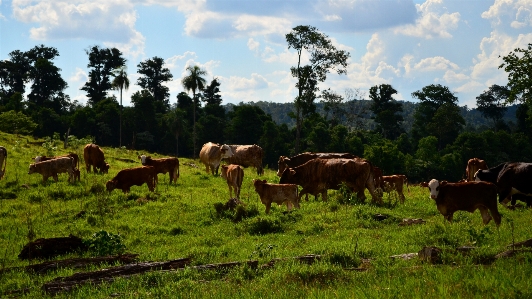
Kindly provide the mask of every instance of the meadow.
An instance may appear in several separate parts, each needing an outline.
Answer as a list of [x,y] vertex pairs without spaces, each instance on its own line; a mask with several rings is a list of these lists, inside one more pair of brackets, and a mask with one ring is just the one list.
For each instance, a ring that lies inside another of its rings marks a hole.
[[[180,158],[180,176],[177,185],[170,185],[168,175],[161,175],[155,192],[149,192],[147,186],[133,186],[129,195],[116,190],[110,193],[105,190],[105,183],[121,169],[140,165],[137,156],[146,152],[104,147],[106,161],[112,166],[108,174],[87,174],[81,161],[81,182],[67,183],[67,174],[61,174],[57,183],[51,177],[45,185],[40,174],[27,175],[31,158],[37,155],[76,152],[82,157],[82,144],[66,149],[43,148],[30,137],[0,133],[0,144],[8,149],[7,173],[0,184],[0,270],[43,262],[21,260],[17,257],[23,246],[31,240],[74,235],[86,240],[101,230],[120,236],[126,253],[139,253],[138,261],[163,261],[187,257],[192,258],[192,265],[237,261],[258,260],[261,266],[273,259],[315,254],[323,257],[309,266],[290,259],[278,262],[272,267],[238,267],[228,270],[199,271],[189,268],[182,271],[155,271],[96,286],[86,285],[53,296],[42,291],[41,286],[54,278],[111,266],[93,266],[88,269],[61,269],[41,275],[23,271],[0,271],[0,297],[37,298],[336,298],[531,298],[532,252],[521,252],[512,257],[493,259],[495,255],[508,249],[507,245],[532,238],[532,210],[522,207],[511,211],[499,205],[503,220],[498,229],[492,221],[484,227],[479,213],[456,212],[453,223],[446,222],[436,209],[427,189],[412,186],[405,190],[406,202],[401,204],[384,194],[384,206],[372,205],[368,191],[366,203],[361,203],[341,192],[330,190],[328,202],[314,200],[302,201],[300,209],[286,212],[286,206],[274,206],[267,216],[251,181],[258,178],[279,182],[274,169],[265,169],[264,175],[259,177],[253,168],[246,168],[241,194],[244,207],[233,211],[217,211],[216,207],[226,203],[229,198],[228,186],[221,177],[207,174],[198,160]],[[415,258],[408,260],[396,259],[389,256],[417,252],[426,246],[435,246],[443,250],[440,263],[434,265]],[[96,256],[94,250],[62,256],[56,259]],[[404,218],[422,218],[426,223],[398,226]],[[472,246],[476,248],[465,254],[455,251],[459,246]]]

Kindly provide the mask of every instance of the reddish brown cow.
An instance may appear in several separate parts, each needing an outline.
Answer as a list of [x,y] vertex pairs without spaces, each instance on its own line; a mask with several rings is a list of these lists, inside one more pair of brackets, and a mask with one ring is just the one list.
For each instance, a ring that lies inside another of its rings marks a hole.
[[98,168],[101,173],[108,173],[109,165],[105,161],[104,153],[102,149],[98,145],[94,144],[87,144],[84,148],[84,158],[87,172],[91,172],[91,167],[92,165],[96,173]]
[[255,145],[229,145],[233,154],[233,156],[224,159],[227,163],[239,165],[245,167],[252,167],[256,168],[258,175],[262,175],[264,171],[263,172],[262,162],[264,154],[263,155],[263,150],[260,146],[253,144]]
[[69,177],[68,181],[72,180],[74,176],[74,166],[73,159],[69,157],[61,157],[59,158],[50,160],[36,163],[30,164],[28,174],[37,173],[41,174],[43,178],[43,182],[44,184],[51,175],[57,183],[58,179],[58,173],[69,173]]
[[262,203],[264,204],[266,208],[265,212],[269,213],[272,203],[276,203],[280,205],[286,202],[288,211],[292,210],[292,206],[299,208],[298,188],[296,184],[270,184],[265,180],[253,180],[254,187],[256,192],[258,193]]
[[149,191],[153,192],[156,184],[155,177],[156,177],[155,168],[150,166],[139,166],[141,167],[130,168],[119,171],[117,175],[106,183],[106,189],[110,192],[115,189],[121,189],[124,193],[128,193],[130,191],[130,187],[134,185],[136,186],[140,186],[146,183],[148,187]]
[[[156,174],[162,173],[163,174],[169,173],[170,183],[177,183],[177,179],[178,179],[180,175],[179,168],[179,162],[178,158],[168,157],[170,158],[165,158],[153,159],[149,156],[142,155],[137,157],[141,160],[142,165],[147,166],[151,166],[155,168]],[[156,182],[158,182],[157,174],[156,176]]]
[[239,199],[241,187],[244,175],[243,167],[233,164],[229,165],[223,165],[221,172],[221,177],[225,179],[229,188],[230,198],[232,198],[232,191],[234,190],[236,198]]
[[307,162],[311,160],[316,158],[327,159],[338,158],[353,159],[358,158],[357,156],[349,153],[320,153],[306,152],[292,157],[280,156],[278,163],[278,169],[277,176],[281,177],[283,172],[287,168],[293,168],[302,165]]
[[350,188],[352,192],[357,192],[357,196],[361,202],[365,200],[364,191],[366,187],[370,192],[373,200],[382,204],[382,199],[375,191],[373,173],[373,168],[370,162],[364,159],[359,158],[355,159],[324,159],[318,158],[309,161],[300,166],[285,169],[280,180],[281,184],[293,183],[303,187],[299,195],[300,199],[303,194],[311,194],[315,196],[321,193],[324,201],[327,200],[327,189],[333,189],[338,190],[343,182]]
[[382,186],[383,180],[383,175],[382,171],[379,167],[375,166],[374,165],[373,169],[375,185],[375,188],[383,188],[383,184]]
[[206,171],[207,173],[211,170],[212,175],[218,174],[218,170],[220,163],[223,158],[232,157],[233,153],[230,147],[227,144],[221,145],[215,143],[209,142],[202,146],[199,156],[200,160],[206,167]]
[[466,170],[467,181],[475,181],[475,177],[474,177],[476,172],[481,169],[483,170],[487,170],[489,168],[488,167],[485,161],[478,158],[471,158],[473,159],[469,159],[467,163]]
[[[7,150],[5,147],[1,146],[0,147],[0,180],[4,177],[6,169],[7,163]],[[2,165],[4,166],[3,170],[1,169]]]
[[501,221],[501,216],[498,211],[497,206],[497,186],[488,182],[476,182],[448,183],[445,181],[440,182],[434,179],[429,182],[428,187],[431,193],[431,198],[435,200],[439,212],[450,222],[452,221],[453,213],[457,211],[467,211],[472,213],[479,208],[484,224],[488,224],[492,217],[498,227]]
[[73,159],[74,167],[74,172],[73,176],[74,180],[76,180],[80,181],[79,160],[79,156],[75,153],[64,154],[66,155],[48,157],[46,156],[37,156],[33,159],[36,163],[64,157],[69,157]]
[[403,193],[403,187],[406,177],[407,176],[401,175],[393,175],[389,176],[382,176],[382,178],[383,182],[387,182],[390,189],[385,191],[390,192],[394,190],[398,193],[401,203],[404,203],[405,197]]

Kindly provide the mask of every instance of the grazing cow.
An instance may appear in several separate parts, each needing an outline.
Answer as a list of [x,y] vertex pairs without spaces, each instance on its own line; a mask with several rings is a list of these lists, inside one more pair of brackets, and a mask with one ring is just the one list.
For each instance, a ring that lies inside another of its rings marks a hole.
[[467,211],[472,213],[479,208],[484,224],[488,224],[492,217],[498,227],[501,221],[501,216],[498,211],[497,206],[497,188],[494,184],[487,182],[475,182],[449,183],[432,179],[429,183],[428,187],[431,194],[431,198],[435,200],[439,212],[450,222],[452,223],[453,213],[457,211]]
[[96,173],[98,168],[101,173],[108,173],[109,165],[105,161],[104,153],[102,149],[98,145],[94,144],[87,144],[84,148],[84,158],[87,172],[90,173],[91,171],[91,167],[92,165]]
[[260,146],[253,144],[255,145],[229,145],[233,154],[233,156],[224,159],[227,163],[239,165],[245,167],[251,166],[256,168],[258,176],[264,173],[262,165],[263,155],[264,157],[263,150]]
[[199,156],[200,160],[206,167],[206,172],[208,173],[210,168],[212,175],[218,175],[218,170],[220,163],[223,158],[228,158],[234,155],[230,147],[227,144],[221,145],[215,143],[209,142],[202,146]]
[[403,193],[403,185],[406,179],[406,176],[402,175],[392,175],[390,176],[382,176],[382,178],[383,182],[387,182],[390,190],[386,191],[387,192],[393,191],[394,189],[398,193],[401,203],[404,203],[405,197]]
[[[4,177],[6,169],[7,163],[7,150],[5,147],[1,146],[0,147],[0,179],[2,179]],[[5,168],[1,169],[1,168],[3,164]]]
[[507,162],[486,170],[478,170],[475,174],[475,179],[478,181],[485,181],[493,183],[497,185],[499,198],[499,202],[506,206],[509,201],[514,206],[516,198],[517,199],[527,202],[527,206],[531,206],[532,197],[532,163],[516,162]]
[[37,156],[33,159],[36,163],[64,157],[69,157],[73,159],[74,167],[74,180],[76,180],[80,181],[79,162],[79,156],[75,153],[69,153],[69,154],[58,156],[49,157],[45,156]]
[[307,162],[300,166],[285,169],[281,177],[280,182],[282,184],[290,183],[299,185],[303,187],[299,196],[301,198],[303,194],[310,194],[316,196],[321,193],[323,201],[327,201],[327,189],[333,189],[338,190],[343,182],[353,192],[357,192],[357,196],[359,200],[364,201],[365,199],[364,191],[366,187],[370,192],[373,200],[382,204],[382,199],[375,191],[373,175],[373,168],[370,162],[364,159],[325,159],[317,158]]
[[69,177],[68,181],[71,181],[71,179],[74,179],[74,172],[75,166],[71,157],[62,157],[50,160],[36,163],[30,164],[28,174],[38,173],[42,175],[44,184],[51,175],[57,183],[58,179],[58,173],[69,173]]
[[382,171],[379,167],[375,166],[374,165],[373,169],[375,185],[375,188],[381,188],[382,190],[383,186],[382,184],[383,182],[383,175]]
[[486,170],[488,169],[487,165],[485,161],[478,158],[473,158],[468,160],[466,168],[466,176],[467,181],[474,181],[475,179],[475,174],[479,169]]
[[147,166],[151,166],[155,168],[156,175],[155,179],[157,183],[158,181],[157,174],[161,173],[164,174],[169,173],[170,183],[177,183],[177,179],[178,179],[180,175],[179,168],[179,162],[178,158],[168,157],[170,158],[165,158],[153,159],[149,156],[142,155],[137,157],[141,160],[142,165]]
[[292,157],[280,156],[278,163],[278,169],[277,176],[281,177],[283,172],[287,168],[293,168],[302,165],[307,162],[313,159],[318,158],[326,159],[337,158],[353,159],[358,158],[357,156],[352,154],[346,153],[318,153],[306,152]]
[[244,175],[243,168],[239,165],[232,164],[228,165],[223,165],[221,172],[221,177],[225,179],[229,188],[230,198],[232,198],[232,191],[234,190],[236,199],[239,199],[241,187]]
[[292,206],[299,208],[298,188],[296,184],[270,184],[265,180],[258,180],[254,179],[253,182],[256,191],[259,195],[261,201],[266,207],[265,211],[268,215],[272,203],[276,203],[280,205],[286,202],[287,208],[289,212],[292,208]]
[[155,177],[156,177],[155,168],[150,166],[139,166],[141,167],[130,168],[119,171],[117,175],[106,183],[106,189],[110,192],[115,189],[121,189],[124,193],[128,193],[130,191],[130,187],[134,185],[136,186],[140,186],[146,183],[148,187],[149,191],[153,192],[156,184]]

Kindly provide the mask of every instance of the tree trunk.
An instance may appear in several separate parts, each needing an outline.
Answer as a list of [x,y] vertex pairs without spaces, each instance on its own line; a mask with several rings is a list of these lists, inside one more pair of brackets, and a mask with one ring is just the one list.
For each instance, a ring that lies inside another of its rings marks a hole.
[[194,161],[196,157],[196,106],[195,97],[195,93],[193,90],[193,157]]
[[122,88],[120,88],[120,109],[119,126],[119,146],[121,149],[122,145],[121,133],[122,129]]

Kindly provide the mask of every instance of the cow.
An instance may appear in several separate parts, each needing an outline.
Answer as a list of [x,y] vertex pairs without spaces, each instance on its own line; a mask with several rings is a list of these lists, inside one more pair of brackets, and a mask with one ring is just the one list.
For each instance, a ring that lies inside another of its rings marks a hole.
[[509,201],[514,206],[516,198],[526,202],[529,207],[531,206],[532,198],[532,184],[530,183],[532,180],[532,163],[516,162],[508,162],[506,163],[502,163],[492,168],[485,170],[480,169],[475,174],[475,180],[480,181],[486,181],[497,185],[499,198],[499,202],[507,207]]
[[358,200],[365,201],[364,189],[367,188],[371,194],[373,201],[382,204],[382,198],[375,192],[372,163],[364,159],[327,159],[317,158],[307,162],[302,165],[285,169],[280,180],[280,184],[296,184],[303,187],[299,195],[299,199],[304,194],[310,194],[316,196],[321,193],[323,201],[327,201],[327,189],[333,189],[338,190],[343,182],[353,192],[357,192]]
[[233,154],[231,157],[224,158],[223,160],[230,164],[234,164],[246,167],[252,166],[252,167],[256,168],[257,175],[262,175],[264,172],[262,165],[263,156],[264,156],[263,150],[260,146],[253,144],[255,145],[229,145]]
[[498,227],[501,222],[501,216],[498,211],[497,206],[497,188],[494,184],[487,182],[475,182],[449,183],[445,181],[440,181],[433,179],[429,183],[430,197],[435,200],[438,211],[450,222],[452,222],[453,213],[457,211],[466,211],[472,213],[479,208],[485,226],[493,218]]
[[128,193],[130,191],[130,187],[134,185],[136,186],[140,186],[146,183],[148,187],[149,191],[153,192],[156,185],[155,176],[156,178],[155,168],[151,166],[139,166],[141,167],[130,168],[124,169],[119,171],[117,175],[106,183],[106,189],[110,192],[116,189],[121,189],[124,193]]
[[45,156],[37,156],[33,159],[35,163],[46,161],[63,157],[69,157],[73,159],[74,167],[74,173],[73,177],[75,181],[76,180],[80,181],[79,160],[79,156],[75,153],[69,153],[69,154],[58,156],[49,157]]
[[374,165],[373,169],[375,185],[375,188],[383,188],[382,183],[383,183],[382,179],[383,175],[382,171],[379,167],[375,166]]
[[318,158],[326,159],[333,158],[340,158],[353,159],[358,158],[357,156],[352,154],[346,153],[318,153],[306,152],[292,157],[280,156],[278,162],[278,167],[277,176],[281,177],[283,172],[287,168],[293,168],[302,165],[307,162],[313,159]]
[[199,156],[200,160],[206,167],[206,172],[209,173],[210,168],[212,175],[218,175],[218,171],[220,163],[223,158],[227,158],[233,156],[233,153],[230,147],[227,144],[221,145],[215,143],[209,142],[202,146]]
[[[5,147],[1,146],[0,147],[0,180],[4,177],[6,169],[7,163],[7,150]],[[1,168],[3,164],[5,168],[1,169]]]
[[105,161],[104,152],[98,145],[90,143],[92,144],[87,144],[84,148],[84,158],[87,172],[90,173],[91,171],[91,167],[92,165],[96,173],[98,168],[101,173],[108,173],[108,169],[111,167]]
[[69,173],[69,183],[74,177],[74,170],[75,166],[71,157],[59,157],[59,158],[41,162],[30,164],[28,174],[38,173],[42,175],[44,184],[51,175],[57,183],[58,179],[58,173]]
[[232,191],[234,190],[235,194],[235,198],[239,199],[241,187],[244,175],[243,168],[239,165],[231,164],[229,165],[223,165],[221,171],[221,177],[225,179],[229,188],[230,198],[232,198]]
[[141,160],[141,164],[145,166],[151,166],[155,168],[156,175],[155,179],[157,183],[158,181],[157,174],[161,173],[163,174],[169,173],[170,183],[177,183],[177,179],[178,179],[180,175],[179,168],[179,162],[178,158],[168,157],[170,158],[164,158],[154,159],[149,156],[141,155],[137,157]]
[[406,179],[406,176],[402,175],[393,175],[389,176],[382,176],[382,181],[388,183],[388,186],[389,190],[384,190],[387,192],[393,191],[394,190],[398,193],[401,203],[404,203],[405,197],[403,193],[403,185]]
[[254,179],[253,183],[255,190],[259,195],[261,201],[266,207],[265,211],[267,214],[270,212],[271,204],[276,203],[280,205],[286,202],[288,212],[292,209],[292,206],[299,208],[298,188],[296,184],[270,184],[265,180],[260,180]]
[[486,170],[488,169],[487,165],[485,161],[478,158],[473,158],[468,160],[466,168],[466,180],[469,181],[474,181],[475,179],[475,174],[479,169]]

